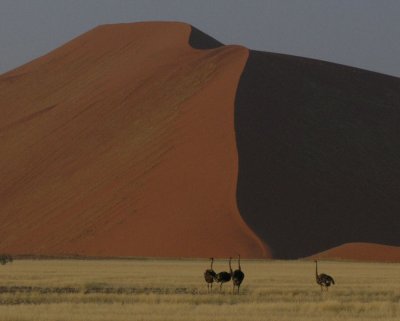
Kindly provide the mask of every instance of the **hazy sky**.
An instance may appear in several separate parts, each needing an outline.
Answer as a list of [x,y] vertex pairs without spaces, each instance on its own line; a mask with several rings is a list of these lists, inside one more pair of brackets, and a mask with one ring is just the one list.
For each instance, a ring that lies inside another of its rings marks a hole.
[[253,49],[290,54],[320,59],[344,64],[393,75],[400,77],[400,1],[394,0],[197,0],[0,0],[0,74],[46,53],[82,33],[100,24],[151,20],[182,21],[192,24],[225,44],[240,44]]

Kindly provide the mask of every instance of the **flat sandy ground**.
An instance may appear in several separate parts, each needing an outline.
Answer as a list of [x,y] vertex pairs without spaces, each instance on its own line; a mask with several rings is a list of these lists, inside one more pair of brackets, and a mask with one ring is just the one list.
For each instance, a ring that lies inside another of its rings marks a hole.
[[[39,321],[144,320],[148,321],[155,320],[241,320],[288,320],[316,320],[320,321],[339,320],[400,320],[400,264],[334,262],[320,261],[320,271],[335,277],[336,284],[327,292],[322,293],[314,278],[314,263],[310,261],[242,261],[242,268],[246,276],[239,295],[232,295],[232,284],[224,284],[221,294],[216,286],[210,295],[203,278],[203,271],[209,266],[207,260],[131,260],[16,260],[12,263],[0,267],[0,320],[5,321]],[[226,260],[216,260],[214,267],[215,271],[227,270]]]

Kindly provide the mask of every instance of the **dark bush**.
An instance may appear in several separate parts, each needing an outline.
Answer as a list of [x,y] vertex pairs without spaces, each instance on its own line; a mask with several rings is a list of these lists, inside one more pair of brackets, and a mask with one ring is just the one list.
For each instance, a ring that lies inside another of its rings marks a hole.
[[4,265],[10,262],[10,263],[13,262],[13,259],[11,255],[4,254],[0,254],[0,264],[3,265]]

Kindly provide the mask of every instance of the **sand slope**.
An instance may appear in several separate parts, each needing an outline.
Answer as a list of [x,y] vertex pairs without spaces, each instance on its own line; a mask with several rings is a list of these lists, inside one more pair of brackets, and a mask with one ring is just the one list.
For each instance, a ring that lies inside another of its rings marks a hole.
[[339,259],[352,260],[363,261],[396,262],[400,262],[400,247],[395,246],[391,246],[379,244],[369,243],[347,243],[311,256],[310,258],[315,259]]
[[235,196],[238,165],[233,120],[235,94],[240,75],[248,57],[248,50],[238,46],[225,46],[210,50],[197,50],[188,45],[191,27],[185,24],[156,22],[100,26],[48,54],[0,77],[0,152],[0,252],[19,254],[118,256],[166,256],[189,257],[229,256],[240,252],[244,257],[269,257],[268,249],[243,221],[237,209]]
[[239,210],[246,221],[271,248],[273,256],[277,258],[294,258],[305,257],[346,243],[359,242],[375,243],[400,246],[400,204],[399,200],[400,182],[400,79],[359,69],[321,61],[280,54],[251,51],[239,84],[236,101],[235,120],[239,158],[238,190],[237,194]]

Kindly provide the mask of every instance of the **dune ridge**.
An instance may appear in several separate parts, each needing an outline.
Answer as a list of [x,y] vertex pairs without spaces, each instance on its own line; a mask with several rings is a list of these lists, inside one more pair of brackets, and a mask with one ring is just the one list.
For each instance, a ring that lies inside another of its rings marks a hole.
[[188,45],[192,26],[182,23],[151,22],[100,26],[80,36],[50,53],[12,71],[0,76],[0,105],[2,116],[0,122],[0,144],[2,151],[0,162],[0,251],[15,254],[105,256],[224,257],[240,252],[244,257],[269,257],[268,248],[244,222],[236,207],[237,154],[233,124],[234,100],[238,81],[248,56],[248,49],[238,46],[223,46],[210,50],[197,50]]

